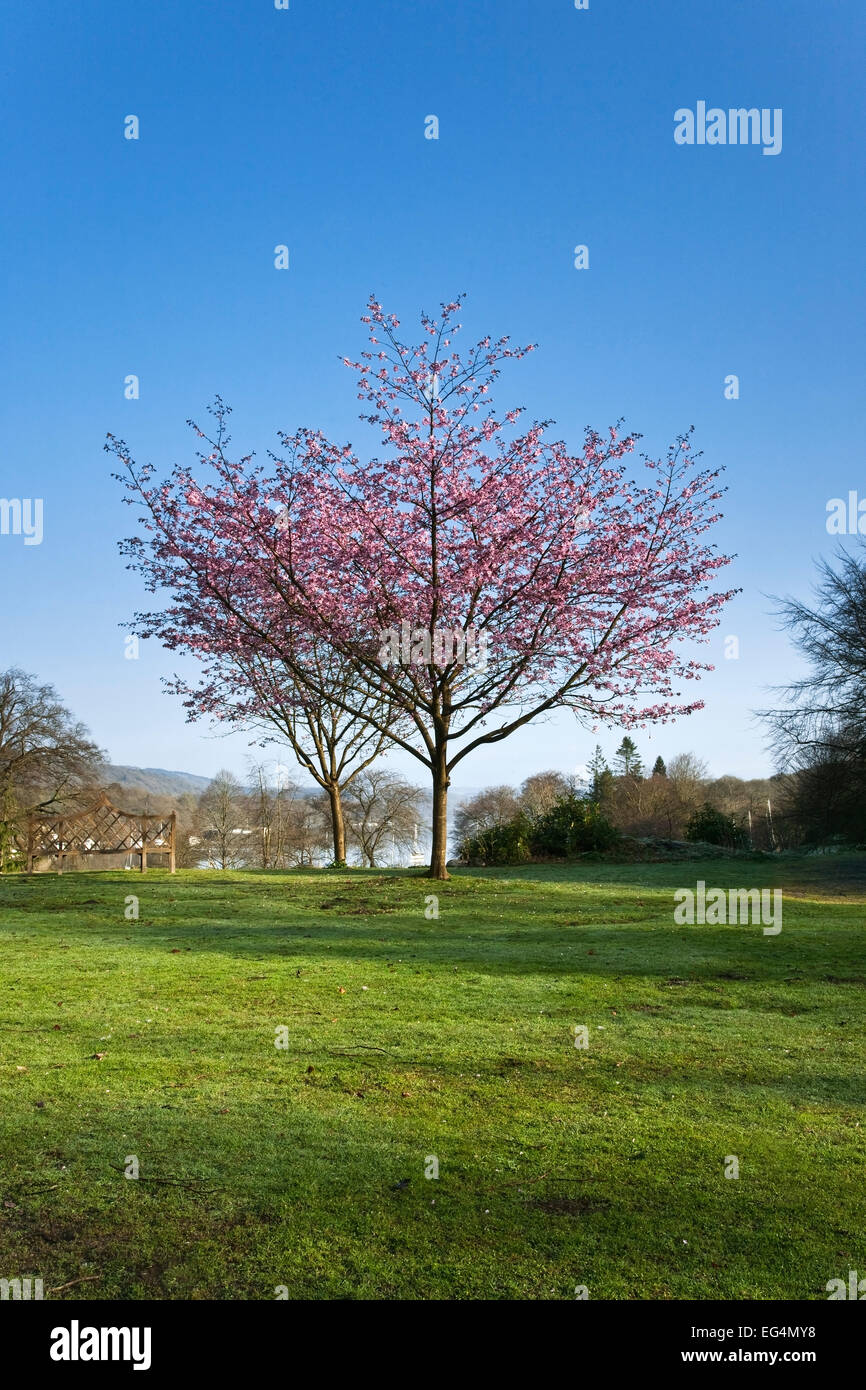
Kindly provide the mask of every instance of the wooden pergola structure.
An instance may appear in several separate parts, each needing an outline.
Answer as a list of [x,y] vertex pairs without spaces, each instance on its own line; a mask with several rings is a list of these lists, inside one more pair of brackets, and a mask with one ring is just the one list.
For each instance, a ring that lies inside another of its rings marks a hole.
[[93,854],[134,853],[140,857],[140,872],[146,872],[148,852],[169,854],[170,872],[176,872],[176,814],[142,814],[123,811],[113,805],[104,794],[90,809],[59,817],[30,815],[27,824],[27,871],[32,874],[35,859],[42,854],[58,858],[58,873],[62,874],[66,857],[70,854]]

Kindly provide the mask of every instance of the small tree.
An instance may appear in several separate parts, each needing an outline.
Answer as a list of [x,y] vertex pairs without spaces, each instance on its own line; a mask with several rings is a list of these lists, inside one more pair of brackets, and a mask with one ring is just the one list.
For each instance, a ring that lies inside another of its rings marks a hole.
[[[273,730],[288,742],[297,760],[327,798],[332,834],[334,864],[341,867],[346,861],[346,831],[343,799],[356,777],[362,774],[380,756],[388,736],[368,722],[363,702],[356,716],[345,711],[345,698],[355,679],[351,664],[320,642],[310,641],[305,644],[305,665],[291,670],[265,653],[247,654],[238,649],[230,658],[224,652],[208,666],[205,678],[194,691],[175,680],[172,687],[187,694],[187,706],[193,711],[218,708],[220,720],[228,718],[243,727],[263,732],[262,743],[273,742]],[[380,714],[381,701],[368,701]]]
[[331,806],[327,795],[322,792],[312,795],[302,793],[293,800],[290,808],[288,841],[285,856],[285,863],[299,867],[312,866],[326,856],[332,840]]
[[667,778],[667,771],[665,763],[662,757],[658,756],[655,761],[652,771],[652,777],[657,778]]
[[[176,867],[180,869],[191,869],[199,867],[203,856],[199,804],[200,798],[191,792],[185,792],[178,797],[172,798],[168,810],[174,809],[177,815],[176,832]],[[107,795],[117,804],[124,805],[124,796],[120,788],[113,796],[110,788]]]
[[613,774],[605,760],[600,746],[596,745],[593,756],[588,765],[588,769],[590,776],[589,799],[608,813],[613,804],[615,787]]
[[205,852],[212,866],[222,869],[239,867],[256,853],[243,833],[248,827],[248,810],[242,785],[230,771],[222,769],[215,776],[200,798],[199,807]]
[[681,812],[689,812],[697,808],[705,798],[705,792],[708,779],[708,768],[706,762],[691,753],[679,753],[672,758],[667,770],[667,782],[673,793],[675,801]]

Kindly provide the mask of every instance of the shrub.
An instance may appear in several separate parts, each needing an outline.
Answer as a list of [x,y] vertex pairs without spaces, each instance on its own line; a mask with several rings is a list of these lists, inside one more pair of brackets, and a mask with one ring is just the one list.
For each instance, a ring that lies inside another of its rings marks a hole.
[[619,839],[619,833],[601,812],[597,803],[585,800],[571,792],[559,798],[549,810],[537,818],[532,828],[530,846],[534,854],[566,857],[579,852],[610,849]]
[[706,802],[703,807],[694,812],[687,824],[686,837],[690,842],[703,842],[733,848],[745,848],[748,844],[748,837],[746,831],[738,825],[734,817],[723,813]]
[[522,811],[508,822],[486,828],[471,836],[465,837],[460,845],[460,856],[469,862],[480,861],[486,866],[521,864],[536,858],[552,857],[565,858],[581,852],[605,850],[617,843],[620,834],[602,814],[596,803],[586,801],[572,791],[559,796],[547,811],[532,818]]
[[531,857],[529,840],[530,822],[525,813],[519,813],[510,822],[488,827],[471,836],[467,836],[460,844],[459,851],[462,858],[470,862],[477,860],[488,866],[527,863]]

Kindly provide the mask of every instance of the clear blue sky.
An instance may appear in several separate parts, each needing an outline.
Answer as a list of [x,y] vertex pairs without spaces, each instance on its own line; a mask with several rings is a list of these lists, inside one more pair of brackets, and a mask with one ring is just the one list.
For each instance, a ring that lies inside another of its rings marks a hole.
[[[44,543],[0,535],[0,665],[17,664],[51,681],[115,761],[212,773],[222,764],[243,770],[246,739],[212,740],[159,685],[177,662],[150,643],[127,662],[120,627],[143,597],[115,550],[131,523],[101,446],[108,429],[161,468],[192,453],[186,417],[201,415],[217,390],[233,405],[236,445],[264,452],[278,430],[310,423],[367,448],[351,376],[337,359],[364,346],[358,316],[371,289],[409,325],[421,310],[467,290],[466,337],[506,332],[541,349],[501,378],[498,400],[556,420],[559,434],[578,445],[586,423],[603,428],[622,414],[653,454],[691,423],[707,461],[728,468],[722,546],[739,554],[730,581],[742,587],[709,651],[718,669],[704,681],[705,712],[637,739],[647,754],[694,750],[717,772],[763,776],[771,767],[751,713],[792,669],[791,649],[770,618],[767,593],[808,592],[814,558],[834,548],[825,528],[826,500],[866,486],[864,463],[864,8],[861,0],[593,0],[583,13],[568,0],[293,0],[287,12],[267,0],[121,0],[49,6],[14,0],[2,14],[3,337],[0,496],[44,498]],[[565,716],[461,764],[462,784],[514,781],[547,765],[567,770],[587,759],[595,740]],[[676,146],[674,110],[707,106],[783,108],[783,152],[770,158],[757,147]],[[290,246],[290,270],[273,269],[276,244]],[[590,269],[574,270],[573,247],[589,245]],[[723,659],[725,635],[740,637],[740,660]],[[124,377],[140,376],[140,400],[124,400]],[[740,400],[724,400],[724,377],[739,375]],[[140,117],[140,140],[122,138],[126,115]],[[440,118],[439,141],[423,138],[428,114]]]

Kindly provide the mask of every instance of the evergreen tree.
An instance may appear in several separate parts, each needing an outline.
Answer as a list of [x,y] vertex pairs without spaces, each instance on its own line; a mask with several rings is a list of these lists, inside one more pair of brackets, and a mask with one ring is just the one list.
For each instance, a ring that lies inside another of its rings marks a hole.
[[602,802],[609,793],[612,780],[612,774],[606,762],[600,745],[596,745],[594,753],[587,766],[590,780],[590,800],[598,804]]
[[667,777],[667,771],[665,763],[662,757],[658,756],[653,767],[652,772],[652,777]]
[[638,778],[643,775],[642,765],[635,743],[629,736],[625,736],[615,754],[616,768],[618,775],[622,776]]

